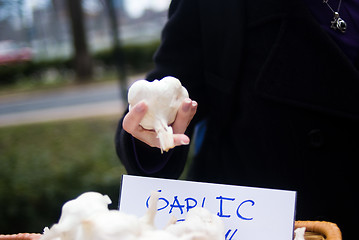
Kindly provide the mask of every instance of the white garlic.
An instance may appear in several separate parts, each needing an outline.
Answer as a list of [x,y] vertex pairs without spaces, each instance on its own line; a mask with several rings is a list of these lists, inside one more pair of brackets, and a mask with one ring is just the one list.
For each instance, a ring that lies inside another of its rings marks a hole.
[[165,78],[151,82],[144,80],[139,80],[132,84],[128,92],[128,100],[130,111],[133,106],[142,101],[145,101],[148,107],[148,111],[142,120],[140,124],[143,128],[150,130],[155,130],[160,142],[161,151],[167,151],[174,147],[173,134],[173,130],[169,125],[173,123],[175,120],[177,112],[181,105],[184,99],[189,97],[187,90],[183,87],[178,79],[173,77],[165,77]]
[[157,209],[157,204],[159,196],[159,192],[152,192],[149,204],[149,208],[146,214],[141,218],[121,212],[117,210],[109,210],[107,206],[111,201],[108,197],[100,194],[91,192],[82,194],[77,198],[64,204],[59,222],[50,228],[45,228],[44,232],[40,240],[203,240],[224,240],[224,228],[223,223],[217,215],[212,214],[207,210],[203,208],[194,208],[189,211],[185,221],[177,223],[171,219],[169,226],[162,230],[158,229],[154,226],[154,220]]

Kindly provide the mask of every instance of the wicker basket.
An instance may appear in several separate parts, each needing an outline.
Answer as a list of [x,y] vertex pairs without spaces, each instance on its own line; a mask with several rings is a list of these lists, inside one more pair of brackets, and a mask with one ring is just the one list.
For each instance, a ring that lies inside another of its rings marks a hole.
[[342,237],[341,232],[339,228],[336,224],[330,222],[318,221],[296,221],[295,224],[295,228],[297,228],[306,227],[305,238],[307,240],[342,240]]
[[29,233],[20,233],[18,234],[4,235],[0,235],[0,240],[39,240],[39,239],[41,236],[41,234]]
[[[295,221],[295,228],[306,227],[305,238],[307,240],[342,240],[341,232],[337,225],[333,223],[328,222],[314,221]],[[39,240],[42,234],[21,233],[20,234],[4,235],[0,235],[0,240]]]

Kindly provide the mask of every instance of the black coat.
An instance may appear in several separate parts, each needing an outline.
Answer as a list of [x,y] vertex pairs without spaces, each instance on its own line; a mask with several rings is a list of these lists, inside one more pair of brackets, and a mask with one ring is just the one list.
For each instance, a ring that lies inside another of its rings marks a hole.
[[[163,31],[162,43],[155,56],[156,68],[149,74],[148,79],[160,79],[164,76],[171,75],[177,77],[188,90],[191,98],[199,102],[197,115],[188,129],[188,134],[192,133],[195,124],[206,118],[207,129],[202,147],[191,164],[190,179],[202,181],[295,190],[297,194],[297,220],[325,220],[337,223],[342,230],[346,240],[353,236],[359,213],[355,198],[358,181],[355,176],[359,154],[359,75],[358,70],[314,19],[305,5],[299,0],[242,0],[174,0],[169,11],[169,20]],[[177,178],[181,173],[186,161],[188,147],[178,147],[163,156],[156,150],[146,148],[123,131],[120,123],[116,143],[119,156],[130,174]],[[137,160],[134,154],[133,142],[136,146]]]

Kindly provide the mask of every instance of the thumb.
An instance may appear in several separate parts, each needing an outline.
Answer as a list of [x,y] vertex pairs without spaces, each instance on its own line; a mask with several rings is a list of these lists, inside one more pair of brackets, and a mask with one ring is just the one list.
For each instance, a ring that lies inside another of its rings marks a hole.
[[133,133],[138,127],[141,121],[145,115],[147,111],[148,107],[146,103],[143,101],[142,101],[138,103],[125,115],[122,125],[124,130],[130,133]]

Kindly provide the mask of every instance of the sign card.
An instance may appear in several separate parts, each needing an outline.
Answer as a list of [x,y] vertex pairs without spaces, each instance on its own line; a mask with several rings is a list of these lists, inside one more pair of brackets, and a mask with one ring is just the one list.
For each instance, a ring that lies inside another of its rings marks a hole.
[[122,184],[119,206],[120,211],[138,216],[144,216],[148,207],[148,200],[152,191],[159,191],[160,195],[155,222],[157,228],[163,228],[168,222],[172,214],[179,220],[184,220],[186,214],[191,208],[198,207],[203,207],[220,217],[226,226],[225,235],[225,240],[261,240],[265,239],[290,240],[293,238],[296,196],[296,192],[292,191],[279,190],[259,188],[207,183],[164,179],[123,175]]

